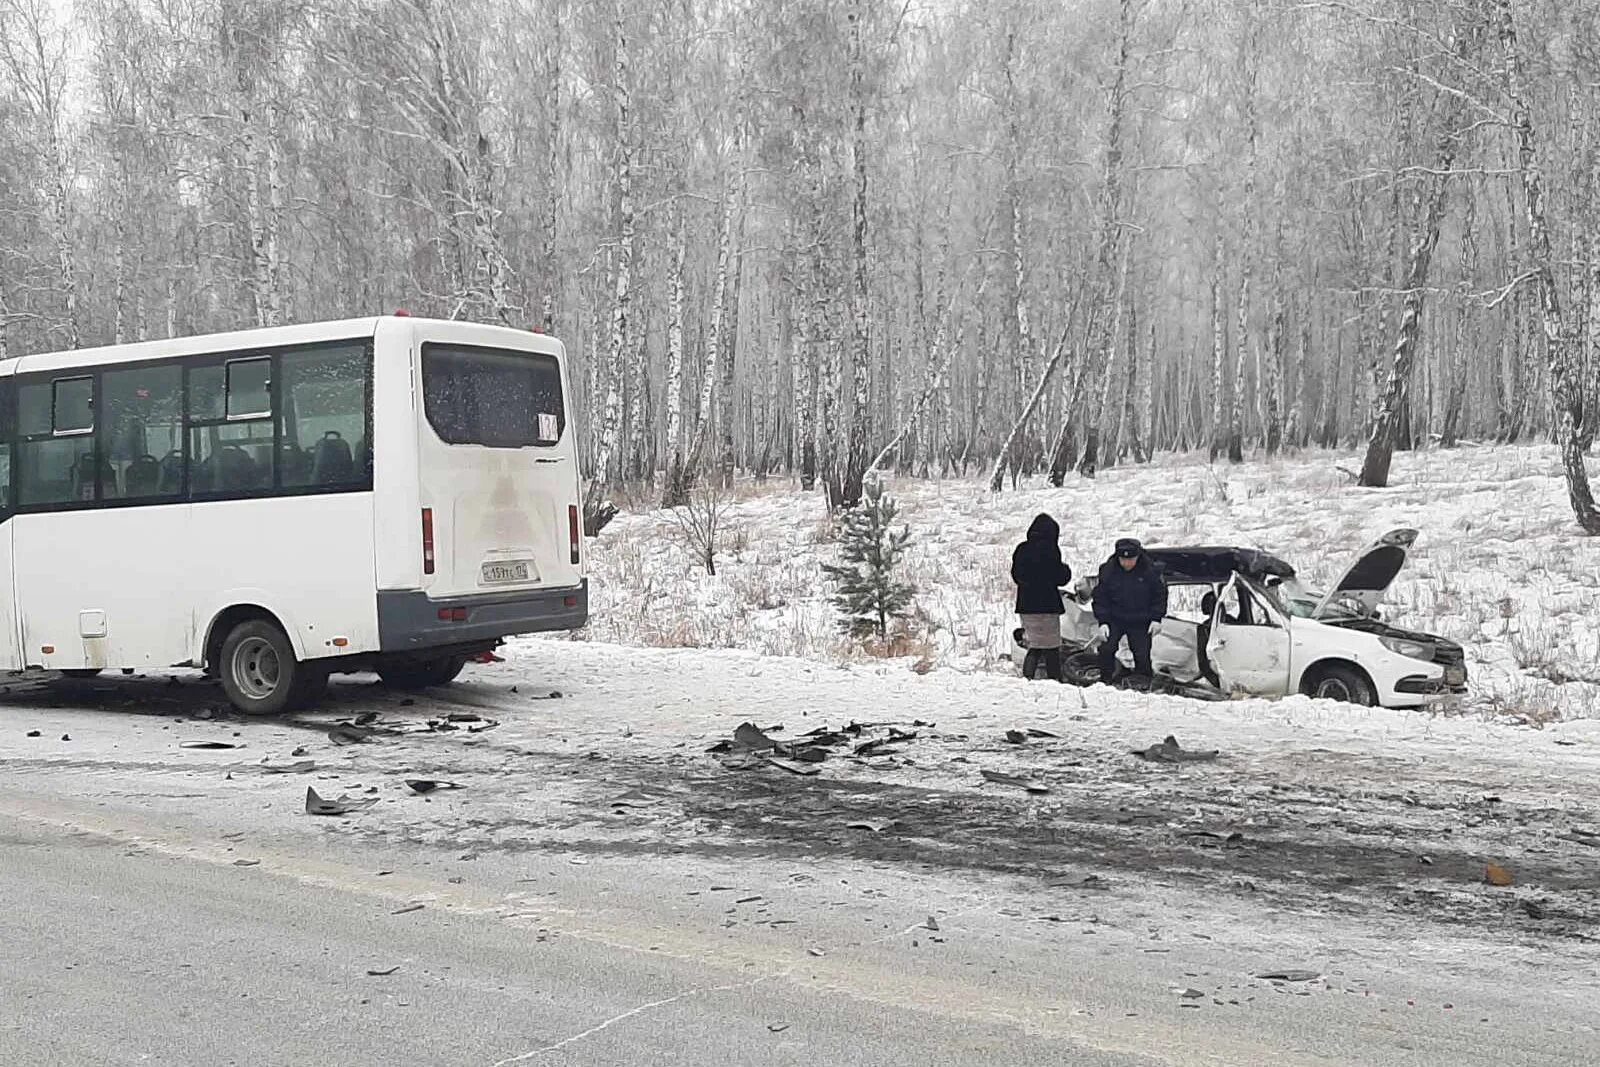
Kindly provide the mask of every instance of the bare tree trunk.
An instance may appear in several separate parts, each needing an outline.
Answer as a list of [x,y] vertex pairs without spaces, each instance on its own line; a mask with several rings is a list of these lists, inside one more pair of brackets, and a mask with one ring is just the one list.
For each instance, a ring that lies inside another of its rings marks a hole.
[[1259,135],[1259,125],[1256,102],[1259,61],[1258,36],[1262,14],[1259,0],[1252,0],[1243,48],[1241,76],[1243,80],[1241,105],[1244,119],[1246,143],[1245,173],[1242,200],[1244,222],[1241,255],[1241,272],[1237,306],[1237,335],[1234,339],[1236,350],[1233,397],[1229,415],[1227,445],[1229,462],[1237,464],[1243,462],[1243,415],[1247,358],[1250,347],[1250,302],[1258,226],[1256,195]]
[[870,382],[869,286],[867,245],[868,233],[868,191],[865,72],[863,0],[854,0],[850,14],[851,96],[854,115],[854,134],[852,148],[854,191],[852,210],[851,246],[854,266],[850,296],[852,351],[853,408],[848,431],[846,466],[839,505],[853,508],[861,499],[872,421]]
[[1471,316],[1468,299],[1477,270],[1476,197],[1469,189],[1466,198],[1466,216],[1463,222],[1459,248],[1458,306],[1455,317],[1455,326],[1451,349],[1447,355],[1447,389],[1440,444],[1446,448],[1455,447],[1459,441],[1459,429],[1465,406],[1471,361],[1467,353],[1467,325]]
[[733,158],[733,182],[730,190],[735,216],[729,297],[725,330],[727,338],[724,357],[719,359],[718,416],[721,444],[717,475],[725,488],[732,488],[736,463],[736,439],[735,412],[737,396],[736,362],[739,347],[742,283],[744,267],[743,249],[746,219],[744,202],[746,161],[744,155],[744,110],[742,106],[736,111]]
[[1517,39],[1516,21],[1511,0],[1494,0],[1504,57],[1507,87],[1512,103],[1512,123],[1517,139],[1518,159],[1543,318],[1549,383],[1555,414],[1555,434],[1562,456],[1570,500],[1578,525],[1589,535],[1600,535],[1600,518],[1590,486],[1580,434],[1583,421],[1583,389],[1577,340],[1564,324],[1554,272],[1552,247],[1546,215],[1544,183]]
[[1282,446],[1282,382],[1285,354],[1286,312],[1279,288],[1274,295],[1272,318],[1269,327],[1267,348],[1261,359],[1262,372],[1265,377],[1261,390],[1262,409],[1261,426],[1264,449],[1269,457],[1277,455]]
[[632,153],[631,74],[622,0],[616,0],[613,19],[615,53],[613,63],[613,93],[617,116],[618,143],[614,163],[614,178],[618,192],[618,247],[609,342],[605,363],[606,391],[599,442],[590,489],[585,501],[585,520],[590,537],[594,535],[615,515],[615,507],[605,500],[622,432],[622,375],[627,334],[634,238],[634,207],[632,199]]
[[[1133,0],[1119,0],[1117,50],[1113,80],[1108,103],[1108,120],[1100,205],[1101,213],[1096,266],[1099,294],[1091,310],[1083,366],[1086,381],[1090,374],[1110,375],[1113,350],[1117,342],[1116,309],[1111,302],[1120,288],[1116,268],[1121,233],[1118,215],[1123,199],[1123,151],[1122,138],[1128,95],[1127,83],[1134,25]],[[1104,411],[1105,389],[1090,390],[1091,403],[1084,413],[1085,443],[1077,465],[1080,474],[1091,478],[1097,470],[1100,427]],[[1064,483],[1065,469],[1059,469],[1059,455],[1049,474],[1052,486]],[[1063,421],[1071,421],[1075,415],[1070,404]]]
[[[1416,199],[1421,211],[1418,230],[1410,248],[1407,269],[1402,284],[1405,294],[1398,336],[1384,394],[1373,427],[1358,484],[1365,487],[1386,487],[1393,455],[1403,433],[1409,438],[1406,415],[1410,406],[1409,391],[1421,332],[1426,290],[1433,253],[1439,239],[1447,201],[1448,179],[1457,151],[1461,110],[1458,98],[1447,94],[1439,119],[1433,173],[1423,176]],[[1471,56],[1471,43],[1479,36],[1475,25],[1456,26],[1451,50],[1463,63]]]
[[682,225],[682,206],[675,207],[671,237],[674,246],[669,253],[666,395],[666,441],[669,457],[664,479],[662,507],[673,507],[684,503],[684,482],[685,446],[682,413],[683,365],[684,267],[687,242]]
[[712,432],[716,392],[723,375],[722,363],[725,356],[728,315],[728,295],[736,205],[739,161],[736,156],[729,161],[724,183],[718,234],[718,248],[711,300],[710,322],[696,413],[695,427],[684,466],[681,484],[667,486],[668,499],[681,503],[698,475],[706,444]]
[[561,107],[562,56],[564,37],[563,0],[550,0],[551,25],[549,30],[544,99],[546,128],[544,217],[542,221],[541,322],[547,333],[554,330],[561,275],[557,255],[561,193],[561,186],[558,180],[562,130]]
[[1227,439],[1225,418],[1226,402],[1225,389],[1226,343],[1222,288],[1225,268],[1222,237],[1219,233],[1215,243],[1211,284],[1212,370],[1212,406],[1210,461],[1214,463],[1226,446]]
[[990,492],[1002,492],[1007,464],[1016,441],[1024,431],[1034,411],[1037,407],[1064,352],[1071,328],[1069,315],[1068,322],[1064,327],[1052,352],[1041,371],[1031,396],[1017,420],[1013,425],[995,460],[989,479]]

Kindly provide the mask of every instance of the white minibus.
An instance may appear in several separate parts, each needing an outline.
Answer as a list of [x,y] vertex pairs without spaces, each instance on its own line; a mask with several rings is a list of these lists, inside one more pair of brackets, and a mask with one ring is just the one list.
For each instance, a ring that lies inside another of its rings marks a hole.
[[550,336],[508,328],[413,317],[388,316],[21,356],[0,362],[0,567],[11,583],[0,597],[0,669],[90,675],[106,669],[201,668],[219,679],[231,702],[243,712],[269,714],[315,702],[332,673],[372,669],[397,688],[443,685],[511,634],[577,629],[587,622],[587,581],[580,526],[580,475],[563,346]]

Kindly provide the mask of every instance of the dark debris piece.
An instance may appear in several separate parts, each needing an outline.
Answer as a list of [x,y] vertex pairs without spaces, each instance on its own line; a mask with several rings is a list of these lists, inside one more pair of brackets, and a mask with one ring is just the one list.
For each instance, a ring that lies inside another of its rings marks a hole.
[[358,798],[342,795],[335,799],[326,799],[317,794],[314,788],[308,786],[306,796],[305,808],[307,814],[329,816],[346,814],[365,809],[376,803],[377,797]]
[[1215,760],[1219,755],[1218,750],[1184,750],[1173,735],[1168,735],[1160,744],[1152,745],[1143,750],[1132,750],[1134,754],[1148,761],[1170,763],[1195,762]]

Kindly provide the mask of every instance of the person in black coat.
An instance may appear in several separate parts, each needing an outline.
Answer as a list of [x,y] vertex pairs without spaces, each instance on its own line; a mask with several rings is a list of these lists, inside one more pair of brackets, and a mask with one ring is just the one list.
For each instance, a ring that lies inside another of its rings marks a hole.
[[1167,611],[1167,590],[1161,569],[1150,560],[1139,541],[1131,538],[1117,540],[1114,554],[1101,566],[1093,596],[1093,610],[1100,627],[1101,645],[1099,650],[1102,679],[1110,684],[1116,671],[1116,654],[1125,638],[1135,661],[1135,675],[1147,681],[1152,677],[1151,644]]
[[1017,586],[1016,609],[1022,623],[1026,650],[1024,676],[1033,681],[1042,662],[1051,678],[1061,681],[1061,620],[1065,607],[1060,589],[1072,581],[1072,571],[1062,560],[1059,545],[1060,526],[1047,514],[1040,513],[1033,521],[1023,542],[1013,552],[1011,575]]

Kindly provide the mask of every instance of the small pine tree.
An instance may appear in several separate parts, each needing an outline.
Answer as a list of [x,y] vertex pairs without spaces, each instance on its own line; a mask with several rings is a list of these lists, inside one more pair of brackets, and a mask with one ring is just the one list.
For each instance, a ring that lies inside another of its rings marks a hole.
[[881,482],[873,478],[864,487],[864,500],[856,507],[844,512],[840,542],[843,566],[823,565],[824,572],[838,584],[832,602],[842,615],[841,626],[854,637],[876,636],[887,641],[889,621],[907,617],[916,590],[911,584],[897,579],[897,571],[911,538],[907,525],[896,531],[891,527],[898,510],[893,499],[885,495]]

